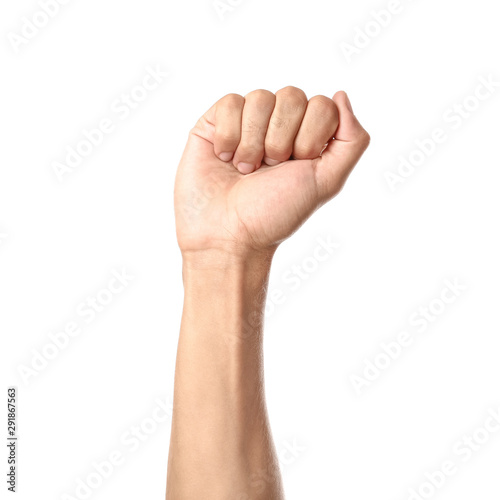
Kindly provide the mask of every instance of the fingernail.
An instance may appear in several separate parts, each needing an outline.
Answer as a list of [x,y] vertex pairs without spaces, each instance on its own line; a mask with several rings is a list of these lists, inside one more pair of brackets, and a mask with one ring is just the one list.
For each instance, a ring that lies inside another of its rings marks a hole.
[[282,162],[275,160],[274,160],[270,158],[266,157],[263,160],[263,161],[266,165],[273,166],[274,166],[278,164]]
[[255,165],[249,163],[241,162],[238,165],[238,170],[243,174],[249,174],[253,172],[255,168]]
[[230,161],[233,155],[233,153],[231,152],[223,152],[219,154],[219,158],[223,161],[226,162]]

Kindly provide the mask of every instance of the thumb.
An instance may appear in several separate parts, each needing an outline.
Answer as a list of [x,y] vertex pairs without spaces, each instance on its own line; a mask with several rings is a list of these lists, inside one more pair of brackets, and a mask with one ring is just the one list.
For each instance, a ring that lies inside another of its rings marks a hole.
[[339,114],[339,124],[334,136],[318,160],[315,169],[318,192],[322,202],[326,202],[338,193],[342,188],[349,175],[369,145],[370,137],[354,115],[351,104],[345,92],[341,91],[334,95],[333,100],[337,106]]

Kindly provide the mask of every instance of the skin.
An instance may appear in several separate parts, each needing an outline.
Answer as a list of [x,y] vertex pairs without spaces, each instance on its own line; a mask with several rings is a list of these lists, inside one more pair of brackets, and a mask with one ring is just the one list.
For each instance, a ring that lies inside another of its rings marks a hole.
[[201,117],[191,131],[177,172],[174,195],[177,237],[183,260],[184,302],[176,364],[172,426],[167,478],[166,500],[283,500],[284,494],[266,408],[262,357],[263,313],[271,261],[278,245],[297,230],[315,210],[339,193],[350,173],[368,146],[370,138],[354,115],[347,94],[338,91],[333,98],[318,95],[308,100],[304,92],[296,87],[287,87],[275,93],[258,89],[245,96],[230,94],[219,100]]

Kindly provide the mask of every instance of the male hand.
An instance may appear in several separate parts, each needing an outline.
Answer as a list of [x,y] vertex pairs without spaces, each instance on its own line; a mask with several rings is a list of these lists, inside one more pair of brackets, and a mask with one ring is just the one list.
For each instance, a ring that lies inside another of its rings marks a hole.
[[313,97],[309,101],[303,91],[294,87],[285,87],[274,94],[265,90],[256,90],[243,97],[236,94],[226,95],[210,108],[199,120],[189,134],[189,138],[177,172],[175,188],[175,206],[178,243],[183,254],[207,250],[223,251],[232,255],[243,256],[253,252],[274,251],[279,243],[289,236],[320,206],[339,193],[350,173],[368,146],[370,138],[353,113],[349,100],[344,92],[337,92],[332,99],[322,96]]

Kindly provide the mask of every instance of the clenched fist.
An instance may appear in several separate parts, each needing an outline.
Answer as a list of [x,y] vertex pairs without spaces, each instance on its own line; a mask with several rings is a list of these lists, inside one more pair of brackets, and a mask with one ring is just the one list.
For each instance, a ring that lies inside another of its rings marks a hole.
[[355,117],[346,94],[338,91],[332,99],[319,95],[308,100],[303,91],[294,87],[285,87],[274,94],[265,90],[256,90],[243,97],[236,94],[227,95],[214,104],[199,120],[191,131],[177,173],[175,187],[175,207],[178,244],[184,254],[207,250],[218,250],[240,256],[253,252],[273,251],[279,243],[289,236],[320,206],[339,192],[351,171],[369,144],[369,136]]

